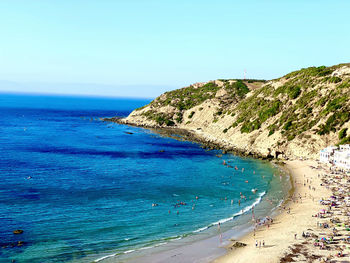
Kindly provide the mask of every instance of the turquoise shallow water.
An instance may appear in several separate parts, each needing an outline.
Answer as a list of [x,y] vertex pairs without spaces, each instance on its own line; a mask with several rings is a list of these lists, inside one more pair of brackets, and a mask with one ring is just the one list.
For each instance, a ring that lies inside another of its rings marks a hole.
[[[271,210],[283,197],[284,181],[277,175],[278,171],[267,162],[228,155],[218,158],[219,151],[205,151],[196,144],[162,137],[144,129],[97,121],[100,116],[125,116],[134,109],[150,102],[145,100],[12,95],[0,94],[0,243],[0,263],[14,259],[18,262],[90,262],[110,254],[123,254],[128,251],[151,247],[190,235],[195,235],[220,222],[224,223],[239,215],[268,196],[271,201]],[[16,229],[24,229],[23,235],[15,235],[11,232]],[[246,197],[239,206],[240,193]],[[17,246],[17,241],[24,241],[24,246]],[[223,159],[231,166],[223,165]],[[258,189],[256,193],[251,192],[254,187]]]

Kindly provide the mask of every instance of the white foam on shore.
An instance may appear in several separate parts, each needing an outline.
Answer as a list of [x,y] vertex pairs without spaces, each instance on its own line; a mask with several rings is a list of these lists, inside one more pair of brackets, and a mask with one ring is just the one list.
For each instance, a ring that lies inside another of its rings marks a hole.
[[154,244],[156,245],[152,246],[143,247],[137,250],[139,250],[139,251],[153,248],[161,246],[166,244],[169,242],[161,242],[163,243]]
[[[263,197],[266,193],[265,191],[258,195],[258,197],[254,202],[253,204],[244,208],[240,211],[232,215],[231,217],[222,219],[210,224],[207,226],[198,229],[192,232],[193,233],[198,233],[217,225],[220,223],[221,224],[232,220],[236,217],[245,213],[249,211],[255,206],[260,203]],[[105,259],[112,257],[114,257],[121,254],[128,254],[136,251],[140,251],[149,249],[161,246],[166,244],[169,242],[162,242],[152,246],[148,246],[137,249],[128,250],[121,253],[117,253],[101,257],[101,258],[94,260],[94,262],[99,262]],[[181,236],[175,236],[168,239],[166,240],[179,240],[185,237],[187,235],[183,235]]]
[[198,229],[192,232],[195,233],[202,232],[203,231],[207,229],[208,229],[207,225],[206,227],[203,227]]
[[126,254],[136,251],[132,249],[133,250],[128,250],[122,253]]
[[192,232],[194,233],[198,233],[210,228],[219,224],[223,224],[224,223],[232,220],[236,217],[245,213],[249,211],[255,206],[261,202],[262,198],[266,193],[265,191],[261,193],[260,192],[259,196],[252,205],[246,207],[240,211],[232,215],[231,217],[222,219],[213,223],[209,224],[209,225],[198,229]]
[[[153,246],[148,246],[137,249],[133,249],[125,251],[121,253],[117,253],[109,255],[104,256],[93,261],[95,262],[99,262],[103,260],[108,258],[117,256],[121,254],[128,254],[136,251],[140,251],[149,249],[161,246],[166,244],[169,242],[164,242],[156,244]],[[181,239],[181,237],[180,238],[176,238],[173,240]]]
[[113,254],[105,256],[104,256],[98,259],[94,260],[94,262],[98,262],[104,260],[104,259],[116,256],[118,254]]
[[272,212],[281,207],[281,206],[284,201],[284,199],[283,199],[281,200],[280,200],[278,204],[276,205],[278,206],[273,207],[272,211],[271,209]]

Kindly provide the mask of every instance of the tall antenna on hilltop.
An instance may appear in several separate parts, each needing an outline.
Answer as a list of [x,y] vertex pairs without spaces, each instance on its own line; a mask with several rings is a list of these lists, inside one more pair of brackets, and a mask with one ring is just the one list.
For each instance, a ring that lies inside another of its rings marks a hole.
[[247,73],[246,69],[244,69],[244,80],[246,80],[246,73]]

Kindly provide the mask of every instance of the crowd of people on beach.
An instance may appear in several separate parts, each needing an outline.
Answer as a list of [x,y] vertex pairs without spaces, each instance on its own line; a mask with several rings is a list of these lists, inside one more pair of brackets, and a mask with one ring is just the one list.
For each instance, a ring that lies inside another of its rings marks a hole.
[[334,256],[339,257],[346,257],[350,260],[350,194],[350,173],[338,170],[334,167],[330,167],[329,169],[323,167],[323,173],[318,174],[322,181],[321,186],[325,187],[331,191],[332,195],[326,198],[322,198],[319,202],[323,207],[317,214],[313,215],[318,219],[316,228],[320,230],[319,233],[313,236],[314,240],[314,246],[322,250],[333,251],[337,251]]
[[[294,203],[303,203],[307,200],[318,203],[320,207],[319,211],[311,215],[315,221],[315,227],[309,227],[300,233],[293,233],[294,244],[290,245],[291,252],[289,255],[297,261],[304,257],[306,262],[350,262],[350,171],[347,172],[338,170],[334,167],[326,167],[319,164],[316,166],[310,166],[311,169],[315,169],[318,173],[317,178],[313,178],[306,174],[301,182],[294,181],[295,184],[301,185],[305,191],[295,193],[290,197],[290,201]],[[252,210],[252,220],[255,222],[253,236],[256,248],[261,248],[266,247],[264,236],[258,235],[258,239],[256,233],[259,228],[270,228],[274,221],[271,217],[267,217],[255,219],[254,208]],[[327,188],[332,194],[329,197],[315,198],[323,187]],[[291,214],[291,206],[286,203],[280,204],[280,209],[287,214]],[[293,247],[302,247],[305,249],[300,252],[293,252]],[[321,184],[315,182],[321,181]]]
[[[305,246],[307,243],[319,251],[313,251],[317,256],[319,262],[336,262],[335,258],[345,258],[348,260],[340,262],[350,262],[350,183],[350,173],[348,172],[338,170],[334,167],[319,166],[310,168],[319,170],[317,177],[323,182],[319,185],[328,189],[332,194],[328,197],[314,200],[311,193],[316,191],[316,187],[312,185],[313,181],[305,175],[303,186],[308,188],[309,192],[309,196],[314,201],[318,202],[322,208],[316,213],[312,215],[317,221],[316,226],[303,231],[301,237]],[[292,201],[296,202],[301,201],[302,197],[298,195],[298,198],[294,197]]]

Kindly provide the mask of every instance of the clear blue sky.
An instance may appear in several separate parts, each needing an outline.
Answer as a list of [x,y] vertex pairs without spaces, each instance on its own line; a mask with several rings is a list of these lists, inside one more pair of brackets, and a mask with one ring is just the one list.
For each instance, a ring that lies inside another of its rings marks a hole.
[[325,1],[321,0],[277,0],[273,1],[255,0],[197,0],[21,0],[0,0],[0,91],[14,91],[91,94],[122,96],[153,97],[167,90],[185,86],[195,82],[221,78],[242,78],[246,68],[248,78],[260,78],[269,79],[281,76],[291,71],[304,67],[316,65],[331,65],[350,61],[350,22],[349,17],[350,1],[344,0]]

